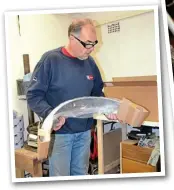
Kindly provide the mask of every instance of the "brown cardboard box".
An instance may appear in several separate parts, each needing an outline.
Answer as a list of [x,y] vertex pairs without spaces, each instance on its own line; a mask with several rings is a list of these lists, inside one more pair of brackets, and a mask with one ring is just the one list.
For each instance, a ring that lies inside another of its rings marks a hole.
[[41,129],[38,129],[38,141],[37,156],[38,160],[42,160],[47,158],[49,150],[50,141],[43,142],[39,139],[42,139],[43,136],[47,136],[47,137],[49,136],[50,137],[51,132],[49,131],[45,131]]
[[[19,178],[24,177],[24,171],[25,171],[29,172],[32,176],[33,177],[42,177],[43,175],[42,166],[42,162],[45,160],[47,160],[49,148],[50,141],[45,142],[41,142],[39,138],[38,139],[38,147],[36,152],[31,149],[32,150],[24,148],[26,147],[19,149],[15,150],[15,159],[16,177]],[[39,137],[41,137],[48,134],[43,132],[41,129],[39,129],[38,134]]]
[[123,121],[123,122],[128,124],[134,127],[140,127],[144,121],[148,116],[150,112],[143,107],[134,103],[129,100],[125,98],[122,99],[122,100],[119,108],[117,114],[118,119]]
[[38,144],[37,155],[38,160],[42,160],[47,158],[48,154],[49,146],[50,142],[40,142],[39,140]]
[[51,134],[50,130],[44,130],[41,128],[41,124],[42,123],[38,122],[34,125],[37,125],[38,130],[37,133],[37,149],[33,150],[32,151],[32,146],[31,148],[26,145],[27,146],[23,148],[34,152],[34,154],[37,159],[38,160],[42,160],[47,159],[48,155],[49,148],[50,142]]
[[134,140],[125,140],[127,141],[122,141],[120,144],[120,152],[121,158],[120,156],[121,168],[121,173],[138,173],[153,172],[157,172],[157,166],[155,166],[155,167],[149,164],[147,164],[153,150],[153,148],[147,147],[141,147],[137,145],[138,143],[138,141]]
[[134,81],[139,82],[143,82],[148,81],[146,82],[153,81],[157,81],[157,75],[149,75],[147,76],[140,76],[126,77],[114,77],[112,78],[114,82],[133,82]]
[[139,78],[134,79],[134,81],[129,81],[130,79],[128,81],[127,77],[123,77],[119,78],[117,76],[118,79],[113,82],[113,81],[104,83],[104,93],[106,97],[111,98],[116,98],[121,100],[124,97],[137,104],[140,105],[146,109],[150,112],[146,120],[147,121],[159,122],[158,111],[158,98],[157,87],[157,83],[153,77],[144,77],[139,79]]

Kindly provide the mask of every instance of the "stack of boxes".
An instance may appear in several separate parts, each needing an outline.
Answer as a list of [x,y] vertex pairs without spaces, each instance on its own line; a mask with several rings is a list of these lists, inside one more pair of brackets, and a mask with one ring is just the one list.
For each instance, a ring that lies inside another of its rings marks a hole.
[[16,111],[13,111],[13,121],[14,137],[14,145],[15,149],[19,149],[23,147],[24,145],[24,124],[23,115],[18,114]]

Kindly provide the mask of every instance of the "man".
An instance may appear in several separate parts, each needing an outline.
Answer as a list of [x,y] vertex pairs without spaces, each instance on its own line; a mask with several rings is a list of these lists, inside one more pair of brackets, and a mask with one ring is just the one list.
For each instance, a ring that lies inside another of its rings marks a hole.
[[[103,82],[98,68],[90,54],[94,50],[94,46],[98,43],[95,28],[92,21],[89,19],[78,19],[73,21],[68,30],[69,43],[66,47],[62,47],[46,52],[41,58],[35,68],[27,94],[27,100],[31,109],[42,118],[46,118],[49,113],[62,102],[78,97],[89,96],[103,96],[102,90],[103,88]],[[49,170],[50,176],[86,175],[88,171],[88,167],[90,151],[91,133],[90,129],[93,124],[93,119],[66,118],[60,117],[55,129],[55,141],[53,147],[51,156],[49,158]],[[115,114],[110,114],[107,118],[113,119],[117,119]]]

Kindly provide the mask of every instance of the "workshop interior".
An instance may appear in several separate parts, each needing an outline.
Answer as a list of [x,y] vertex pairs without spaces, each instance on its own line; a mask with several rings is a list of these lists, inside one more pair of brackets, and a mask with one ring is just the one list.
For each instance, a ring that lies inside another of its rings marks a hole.
[[[92,113],[96,122],[91,128],[91,140],[89,164],[88,175],[113,174],[119,175],[124,174],[141,174],[146,173],[154,175],[159,173],[164,170],[161,160],[164,156],[161,151],[162,132],[160,103],[161,99],[158,92],[158,78],[157,67],[159,58],[157,57],[156,50],[155,29],[156,15],[153,9],[137,10],[115,11],[90,12],[47,14],[28,14],[10,15],[6,21],[8,28],[7,35],[9,52],[10,86],[12,102],[13,121],[10,129],[13,137],[10,141],[14,149],[14,154],[15,164],[14,169],[16,178],[49,177],[49,162],[48,160],[49,140],[41,141],[39,136],[44,136],[46,133],[42,127],[43,123],[42,119],[28,107],[26,97],[27,89],[30,83],[31,76],[36,64],[43,53],[51,49],[66,45],[68,41],[67,29],[73,18],[86,17],[94,19],[98,40],[98,44],[91,55],[99,68],[104,84],[103,92],[108,100],[117,99],[117,112],[120,117],[126,123],[121,123],[117,120],[113,121],[106,118],[104,109],[108,102],[104,103],[102,99],[98,98],[99,103],[92,108]],[[166,1],[166,9],[173,20],[174,17],[173,2]],[[85,103],[90,110],[96,100],[87,99]],[[67,103],[67,108],[62,106],[60,110],[69,111],[73,114],[74,110],[67,110],[73,107]],[[171,46],[174,41],[172,29],[169,29]],[[84,99],[80,99],[79,107],[84,105]],[[98,113],[99,108],[102,108],[102,112]],[[80,113],[76,110],[77,115]]]

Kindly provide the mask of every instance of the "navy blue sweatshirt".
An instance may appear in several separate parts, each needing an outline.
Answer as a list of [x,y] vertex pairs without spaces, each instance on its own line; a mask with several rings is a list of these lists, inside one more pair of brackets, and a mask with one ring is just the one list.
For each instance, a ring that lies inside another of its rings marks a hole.
[[[103,96],[102,90],[103,88],[103,82],[98,68],[91,56],[85,60],[80,60],[77,58],[69,57],[63,54],[60,47],[56,49],[46,52],[41,58],[34,69],[29,87],[27,91],[27,101],[29,106],[31,110],[44,119],[46,118],[51,111],[61,103],[68,100],[75,98],[86,96]],[[93,118],[86,119],[74,118],[67,118],[65,123],[61,129],[55,132],[61,134],[70,133],[74,133],[86,131],[90,129],[93,124]]]

